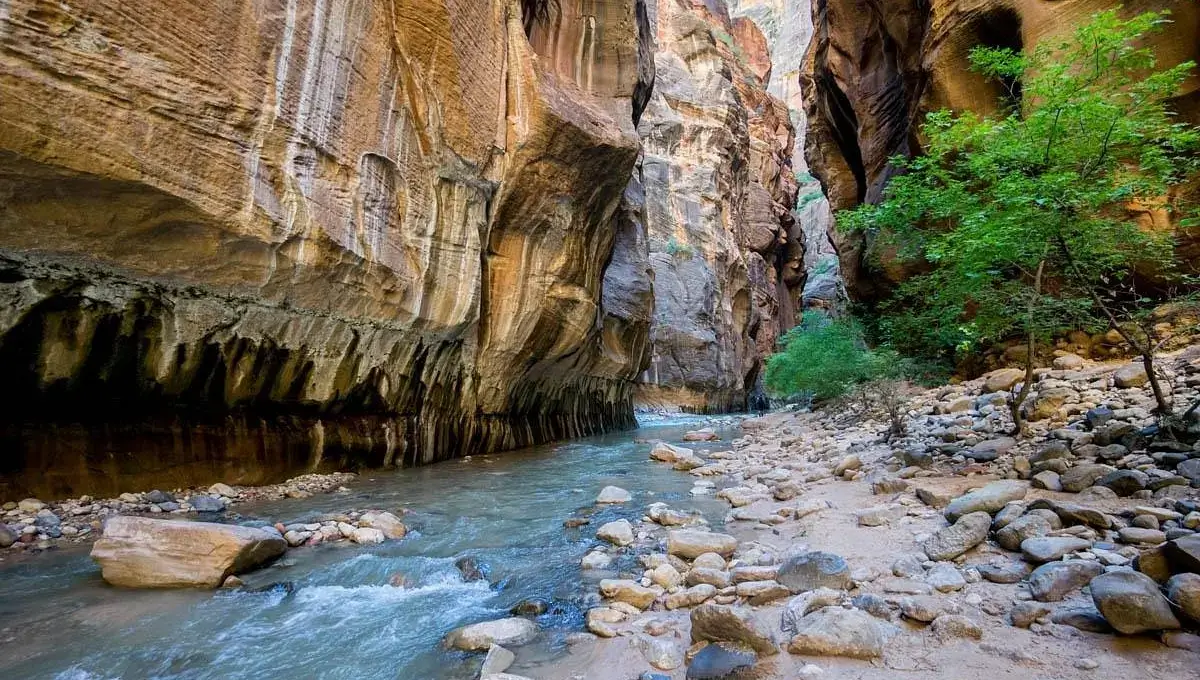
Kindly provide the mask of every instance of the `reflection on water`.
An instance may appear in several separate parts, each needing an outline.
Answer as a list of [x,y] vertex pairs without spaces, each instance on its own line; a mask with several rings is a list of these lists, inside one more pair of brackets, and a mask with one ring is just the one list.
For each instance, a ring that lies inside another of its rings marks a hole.
[[[85,551],[71,549],[0,565],[0,678],[368,678],[464,680],[475,676],[480,658],[441,650],[438,641],[457,625],[504,616],[515,603],[532,596],[552,601],[552,610],[539,620],[548,631],[536,645],[520,650],[520,664],[561,652],[564,634],[580,628],[592,586],[582,585],[578,560],[593,543],[597,525],[620,517],[637,518],[648,503],[661,499],[681,508],[699,507],[715,522],[725,512],[723,502],[690,499],[691,477],[646,461],[647,448],[628,433],[375,475],[354,484],[351,492],[238,507],[245,516],[291,522],[352,508],[410,509],[404,520],[417,530],[408,539],[370,547],[336,544],[292,551],[280,564],[245,577],[249,589],[290,581],[295,588],[258,592],[155,592],[118,590],[102,584]],[[634,493],[631,505],[597,508],[591,526],[564,530],[562,520],[580,508],[591,508],[597,491],[610,483]],[[463,583],[453,561],[468,554],[491,567],[491,582]],[[639,430],[635,436],[675,439],[690,427],[679,423]],[[386,584],[394,573],[403,573],[413,587],[399,590]],[[631,556],[619,564],[631,568]]]

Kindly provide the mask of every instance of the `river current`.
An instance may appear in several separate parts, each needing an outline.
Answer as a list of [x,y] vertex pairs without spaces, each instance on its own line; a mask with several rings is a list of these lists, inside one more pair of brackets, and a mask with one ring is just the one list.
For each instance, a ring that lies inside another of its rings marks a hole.
[[[366,473],[345,492],[236,507],[243,521],[302,521],[352,509],[408,510],[403,520],[414,530],[406,539],[369,547],[342,543],[292,550],[275,565],[245,576],[246,589],[211,592],[122,590],[106,586],[83,546],[0,563],[0,678],[76,680],[110,679],[295,678],[434,680],[466,680],[476,677],[482,657],[441,650],[440,639],[456,626],[507,616],[512,605],[529,598],[548,600],[551,609],[538,619],[544,631],[537,643],[520,649],[512,671],[538,677],[537,666],[565,653],[567,634],[582,630],[583,616],[596,590],[595,580],[615,573],[582,573],[578,561],[596,542],[595,529],[608,520],[639,517],[647,504],[661,500],[677,508],[699,510],[717,527],[728,506],[708,496],[691,497],[692,477],[647,460],[648,446],[634,438],[659,438],[673,442],[702,423],[699,418],[665,421],[633,431],[399,471]],[[634,501],[621,506],[593,506],[597,492],[610,483],[631,491]],[[468,556],[487,566],[489,580],[465,583],[454,563]],[[591,525],[569,529],[562,522],[573,514],[591,514]],[[616,562],[614,571],[635,571],[632,555]],[[399,572],[412,587],[394,588],[388,581]],[[719,443],[695,448],[719,449]]]

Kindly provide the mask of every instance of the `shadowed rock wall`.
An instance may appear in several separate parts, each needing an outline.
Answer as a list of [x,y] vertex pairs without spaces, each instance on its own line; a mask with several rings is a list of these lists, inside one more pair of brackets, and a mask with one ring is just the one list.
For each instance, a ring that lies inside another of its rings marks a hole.
[[[174,444],[148,446],[147,456],[199,456],[186,442],[197,427],[222,441],[282,420],[292,449],[334,441],[369,452],[372,461],[419,463],[632,425],[632,380],[646,365],[652,300],[638,191],[626,192],[640,151],[635,126],[654,76],[643,0],[564,1],[526,37],[517,0],[234,0],[219,5],[148,0],[82,0],[69,5],[38,0],[11,0],[0,5],[0,365],[6,373],[0,470],[9,479],[25,462],[111,455],[113,423],[149,421],[176,434]],[[74,423],[60,440],[28,435],[30,422]]]

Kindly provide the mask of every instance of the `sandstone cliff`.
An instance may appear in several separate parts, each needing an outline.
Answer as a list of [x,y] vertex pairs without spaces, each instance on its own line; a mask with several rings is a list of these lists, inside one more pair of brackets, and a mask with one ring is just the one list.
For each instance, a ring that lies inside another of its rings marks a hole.
[[[1020,49],[1064,35],[1095,12],[1123,4],[1110,0],[900,0],[878,3],[855,0],[819,0],[813,7],[815,34],[802,81],[810,125],[806,147],[813,173],[821,179],[833,209],[844,209],[865,201],[878,201],[895,168],[888,162],[892,156],[919,154],[918,127],[927,112],[945,107],[981,111],[994,110],[1001,88],[967,69],[969,48],[979,44]],[[1163,66],[1200,58],[1200,4],[1173,0],[1139,0],[1123,3],[1128,13],[1170,9],[1174,23],[1163,33],[1154,37],[1152,46]],[[867,273],[863,265],[868,243],[834,233],[847,282],[855,298],[870,298],[906,272],[889,266]],[[1193,77],[1180,99],[1179,110],[1192,121],[1200,121],[1200,78]]]
[[[635,123],[654,76],[643,0],[587,0],[552,4],[544,20],[525,22],[519,0],[234,0],[220,5],[152,0],[11,1],[0,3],[0,362],[5,370],[3,468],[49,468],[69,457],[72,465],[135,447],[116,433],[130,421],[143,433],[155,413],[161,448],[143,454],[196,462],[247,447],[258,457],[300,457],[341,449],[367,450],[374,461],[419,463],[471,452],[514,447],[631,424],[632,380],[645,366],[652,299],[637,190],[626,192],[640,149]],[[27,422],[82,422],[53,436],[28,437]]]
[[787,105],[766,91],[774,70],[765,38],[752,21],[731,18],[723,1],[659,0],[650,14],[656,37],[656,85],[640,126],[644,146],[643,169],[655,302],[651,363],[636,397],[642,405],[707,412],[744,408],[757,383],[763,357],[773,351],[778,334],[793,325],[804,282],[804,236],[791,213],[797,190],[793,166],[794,132]]

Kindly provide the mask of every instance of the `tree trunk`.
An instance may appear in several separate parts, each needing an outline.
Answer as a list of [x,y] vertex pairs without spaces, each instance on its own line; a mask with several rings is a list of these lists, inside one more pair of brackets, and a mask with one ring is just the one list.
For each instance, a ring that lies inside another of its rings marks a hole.
[[1013,435],[1020,435],[1024,429],[1024,423],[1021,413],[1021,407],[1031,391],[1033,376],[1036,341],[1033,316],[1036,310],[1036,302],[1041,293],[1042,280],[1045,264],[1044,257],[1039,263],[1035,274],[1034,287],[1034,293],[1030,298],[1027,305],[1026,332],[1027,348],[1025,360],[1025,374],[1023,383],[1020,390],[1010,399],[1010,412],[1014,425]]

